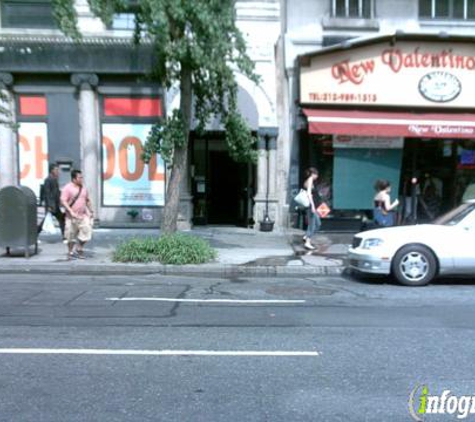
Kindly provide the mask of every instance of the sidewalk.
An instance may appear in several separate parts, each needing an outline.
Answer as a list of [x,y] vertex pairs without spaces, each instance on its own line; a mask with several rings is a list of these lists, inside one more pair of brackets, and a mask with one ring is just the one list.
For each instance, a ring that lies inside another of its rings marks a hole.
[[66,260],[66,245],[62,243],[58,235],[49,235],[41,234],[39,238],[38,254],[25,259],[23,250],[13,250],[11,256],[7,256],[4,249],[0,251],[0,273],[63,273],[86,274],[121,274],[148,273],[186,275],[196,274],[232,277],[243,276],[278,276],[332,274],[340,274],[344,268],[344,259],[353,234],[349,233],[323,233],[315,235],[314,242],[319,248],[315,251],[308,251],[303,248],[302,230],[291,229],[269,232],[262,232],[244,228],[217,226],[197,227],[185,233],[199,236],[209,241],[210,245],[217,250],[218,256],[216,261],[207,264],[178,266],[155,263],[140,264],[130,263],[112,263],[112,254],[116,245],[122,241],[135,237],[159,236],[159,229],[113,229],[99,228],[94,230],[93,240],[85,246],[86,260]]

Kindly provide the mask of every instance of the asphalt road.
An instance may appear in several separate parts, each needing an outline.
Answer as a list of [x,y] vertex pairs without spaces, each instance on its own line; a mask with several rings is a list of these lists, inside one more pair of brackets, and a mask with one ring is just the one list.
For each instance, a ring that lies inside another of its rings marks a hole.
[[[475,395],[475,372],[473,365],[475,346],[475,280],[442,281],[424,288],[406,288],[377,279],[368,280],[339,277],[296,279],[210,279],[146,276],[134,278],[30,275],[0,275],[0,421],[181,421],[411,421],[408,403],[410,392],[418,385],[425,384],[433,395],[449,388],[454,395]],[[456,415],[430,415],[425,420],[456,420]]]

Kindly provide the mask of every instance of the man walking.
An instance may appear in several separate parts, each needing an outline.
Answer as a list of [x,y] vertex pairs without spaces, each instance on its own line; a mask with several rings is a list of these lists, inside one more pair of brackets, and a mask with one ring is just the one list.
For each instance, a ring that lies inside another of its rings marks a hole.
[[93,210],[87,189],[83,185],[83,176],[81,170],[73,170],[71,173],[71,181],[63,188],[61,196],[61,203],[66,211],[65,235],[68,247],[68,259],[78,258],[84,260],[84,245],[91,239],[92,235]]
[[[49,173],[48,177],[44,181],[43,189],[44,194],[45,214],[50,213],[56,218],[59,224],[61,233],[64,240],[65,224],[65,217],[63,213],[60,208],[60,190],[58,181],[59,177],[59,169],[58,165],[53,163],[49,165]],[[38,227],[38,235],[42,230],[44,219]]]

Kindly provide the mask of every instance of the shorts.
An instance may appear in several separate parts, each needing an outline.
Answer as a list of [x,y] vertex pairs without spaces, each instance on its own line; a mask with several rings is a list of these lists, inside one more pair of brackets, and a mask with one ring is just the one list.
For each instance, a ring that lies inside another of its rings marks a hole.
[[69,244],[78,240],[83,243],[90,241],[92,237],[92,222],[89,216],[85,216],[81,219],[71,218],[66,218],[65,233],[65,238]]

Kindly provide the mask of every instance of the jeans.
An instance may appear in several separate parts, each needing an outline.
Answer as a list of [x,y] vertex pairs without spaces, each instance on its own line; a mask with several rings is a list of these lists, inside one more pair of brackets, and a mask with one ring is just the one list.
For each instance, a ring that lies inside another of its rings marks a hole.
[[316,213],[312,212],[311,208],[310,206],[307,210],[307,229],[305,235],[307,238],[311,238],[319,229],[321,225],[321,221],[319,215]]
[[387,212],[383,212],[380,208],[376,207],[373,212],[374,221],[380,226],[387,227],[395,225],[395,213],[392,211]]

